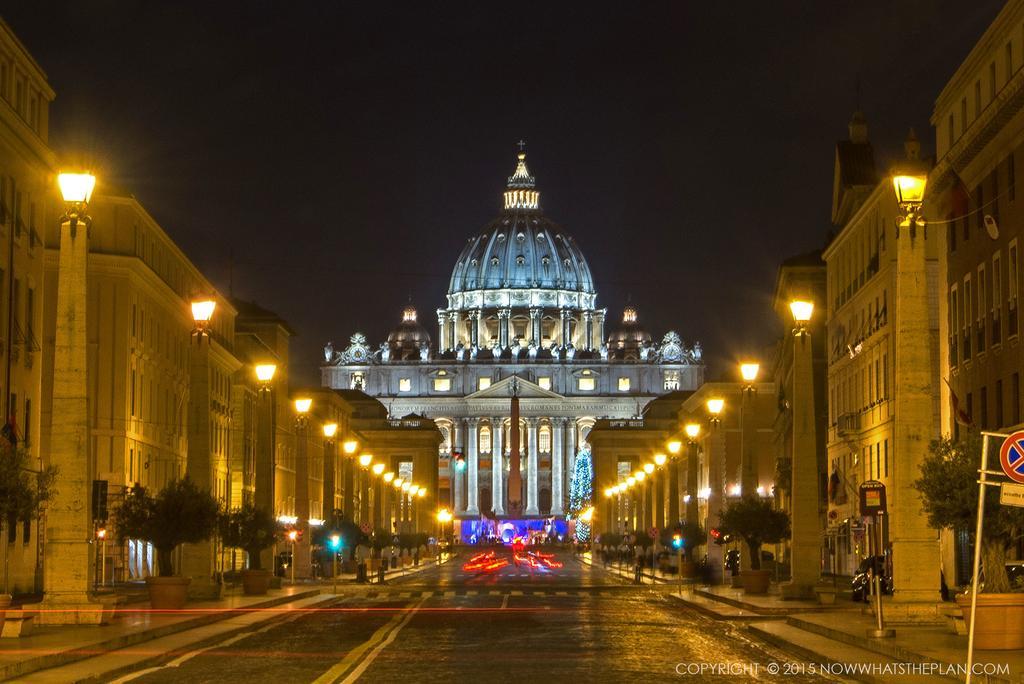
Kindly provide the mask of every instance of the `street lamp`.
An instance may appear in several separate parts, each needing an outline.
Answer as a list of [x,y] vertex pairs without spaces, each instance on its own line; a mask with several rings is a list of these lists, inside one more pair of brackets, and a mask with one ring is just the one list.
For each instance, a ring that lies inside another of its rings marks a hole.
[[673,439],[667,442],[666,447],[669,452],[673,455],[677,455],[681,450],[682,446],[682,441]]
[[383,462],[378,462],[373,465],[372,471],[375,476],[380,476],[383,472],[386,466]]
[[358,458],[359,465],[364,469],[368,468],[373,460],[373,455],[368,453],[362,453]]
[[696,423],[687,423],[684,428],[686,434],[691,444],[695,442],[700,432],[700,424]]
[[759,363],[753,362],[740,363],[740,371],[742,379],[745,382],[744,391],[753,391],[753,386],[757,379],[760,369]]
[[658,467],[662,467],[666,463],[667,459],[666,455],[662,453],[657,453],[654,457],[655,465]]
[[330,439],[334,437],[336,433],[338,428],[338,423],[325,423],[323,426],[323,433],[324,437]]
[[96,180],[95,176],[89,173],[70,173],[66,172],[58,174],[58,184],[68,211],[68,216],[74,218],[80,217],[84,212],[91,198],[95,185]]
[[255,374],[260,384],[260,391],[262,392],[270,389],[270,385],[275,375],[277,367],[276,364],[270,363],[258,364],[255,367]]
[[348,439],[343,444],[343,450],[346,454],[351,455],[355,453],[358,449],[358,442],[352,439]]
[[644,471],[647,475],[651,475],[655,469],[655,465],[652,463],[647,463],[642,466]]
[[646,473],[642,470],[639,470],[634,473],[633,477],[635,478],[637,482],[643,482],[646,477]]
[[814,304],[812,301],[802,300],[792,300],[789,306],[796,325],[796,334],[801,335],[805,333],[809,322],[813,314]]
[[383,480],[388,483],[392,482],[395,476],[396,475],[392,472],[388,472],[383,475]]
[[720,398],[712,398],[707,400],[706,407],[710,417],[709,421],[713,427],[717,427],[720,422],[720,415],[724,407],[724,399]]
[[290,566],[290,574],[291,584],[295,585],[295,544],[298,538],[298,531],[292,528],[287,534],[287,538],[289,539],[291,552]]
[[195,299],[191,303],[191,308],[194,321],[194,327],[192,333],[200,340],[205,336],[209,336],[208,331],[213,314],[216,308],[216,302],[213,298],[204,297]]
[[294,400],[294,406],[295,410],[300,416],[307,414],[310,410],[312,403],[312,399],[307,397],[301,397]]

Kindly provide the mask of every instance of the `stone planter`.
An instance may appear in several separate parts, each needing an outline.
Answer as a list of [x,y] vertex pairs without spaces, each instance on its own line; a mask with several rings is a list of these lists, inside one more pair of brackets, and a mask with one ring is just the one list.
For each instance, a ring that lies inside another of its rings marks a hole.
[[743,575],[739,573],[732,573],[730,576],[730,584],[731,588],[736,589],[742,589],[744,585],[743,582]]
[[821,586],[814,588],[818,601],[820,605],[834,605],[836,602],[836,598],[838,591],[836,587],[830,586]]
[[187,592],[191,579],[177,576],[167,577],[150,576],[146,578],[150,598],[151,608],[158,610],[177,610],[183,608],[187,601]]
[[772,572],[768,570],[747,570],[742,573],[744,594],[758,595],[767,594]]
[[12,599],[12,595],[8,594],[0,594],[0,632],[2,630],[7,608],[11,605]]
[[268,592],[271,581],[271,574],[269,570],[255,569],[247,569],[242,572],[242,577],[243,591],[245,595],[264,595]]
[[[977,605],[975,635],[975,647],[979,649],[998,650],[1024,650],[1024,593],[996,594],[980,593],[977,598]],[[956,595],[956,600],[963,613],[966,626],[970,629],[971,598],[969,594]]]

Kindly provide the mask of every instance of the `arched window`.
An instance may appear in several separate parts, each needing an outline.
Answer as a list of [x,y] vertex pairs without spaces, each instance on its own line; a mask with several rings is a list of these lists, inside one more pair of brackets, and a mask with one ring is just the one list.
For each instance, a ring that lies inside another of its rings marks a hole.
[[440,431],[442,436],[442,440],[439,449],[439,453],[444,454],[448,453],[450,450],[450,429],[446,426],[441,426]]
[[551,454],[551,430],[550,426],[546,424],[542,424],[539,429],[538,442],[539,442],[538,447],[540,453],[544,453]]
[[492,435],[490,425],[484,425],[480,427],[479,436],[479,453],[484,454],[490,454],[492,450]]

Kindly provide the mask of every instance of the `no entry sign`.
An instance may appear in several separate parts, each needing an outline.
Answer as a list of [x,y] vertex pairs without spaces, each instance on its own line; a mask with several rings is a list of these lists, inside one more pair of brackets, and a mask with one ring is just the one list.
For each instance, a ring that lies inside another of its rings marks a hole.
[[1000,449],[1000,462],[1004,473],[1013,481],[1024,484],[1024,431],[1019,431],[1012,434],[1005,439]]

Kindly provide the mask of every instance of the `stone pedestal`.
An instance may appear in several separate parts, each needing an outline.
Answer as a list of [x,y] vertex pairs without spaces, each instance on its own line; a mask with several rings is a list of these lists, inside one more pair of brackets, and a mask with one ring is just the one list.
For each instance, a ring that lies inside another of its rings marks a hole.
[[791,579],[780,587],[784,598],[814,598],[814,588],[820,576],[821,546],[821,526],[819,496],[812,345],[809,332],[794,336],[793,343],[792,441],[791,465],[790,506],[792,536],[790,545]]
[[87,268],[88,258],[88,223],[76,220],[65,220],[61,226],[57,289],[53,400],[50,463],[58,468],[54,494],[48,503],[45,518],[45,538],[43,583],[44,597],[36,623],[41,624],[102,624],[109,619],[109,606],[98,600],[91,591],[93,572],[93,547],[89,542],[93,535],[90,500],[92,473],[90,426],[88,407]]

